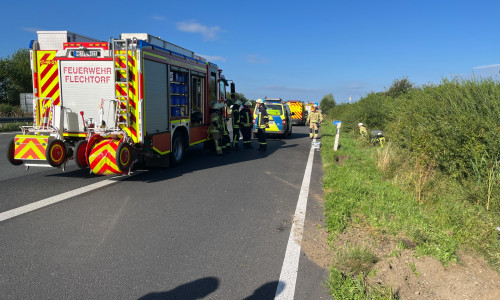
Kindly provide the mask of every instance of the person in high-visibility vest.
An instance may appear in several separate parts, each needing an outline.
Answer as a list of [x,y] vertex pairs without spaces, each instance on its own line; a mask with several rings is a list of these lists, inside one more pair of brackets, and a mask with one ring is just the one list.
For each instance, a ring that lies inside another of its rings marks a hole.
[[238,147],[240,135],[240,122],[241,124],[240,109],[241,102],[240,100],[236,100],[232,106],[232,109],[231,116],[233,133],[232,146],[235,151],[239,150],[239,145]]
[[257,117],[257,135],[259,143],[259,151],[265,151],[267,150],[266,129],[268,127],[269,117],[267,111],[267,109],[262,99],[259,99],[255,101],[259,104],[257,113],[256,111]]
[[360,134],[363,138],[367,138],[368,135],[367,130],[363,123],[358,123],[359,130]]
[[323,120],[322,114],[318,111],[318,108],[316,104],[313,105],[313,110],[312,112],[308,114],[307,123],[310,127],[309,130],[310,134],[310,138],[317,138],[319,133],[319,127]]
[[222,120],[220,112],[220,107],[221,109],[223,105],[220,103],[214,103],[211,108],[210,121],[210,126],[209,131],[212,138],[214,142],[217,155],[221,155],[223,154],[222,145],[221,147],[223,127]]
[[243,106],[242,110],[238,113],[240,113],[240,128],[243,138],[243,147],[247,149],[253,148],[251,144],[251,138],[253,118],[253,114],[250,109],[251,105],[252,105],[250,101],[246,101]]

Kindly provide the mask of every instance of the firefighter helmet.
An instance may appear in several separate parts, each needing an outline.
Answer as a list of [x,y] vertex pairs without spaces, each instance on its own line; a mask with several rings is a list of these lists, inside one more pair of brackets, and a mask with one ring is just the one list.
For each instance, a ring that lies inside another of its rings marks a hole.
[[259,103],[263,103],[263,100],[262,99],[258,99],[257,98],[256,103],[261,104]]
[[247,101],[243,104],[246,106],[250,106],[253,104],[249,101]]
[[364,126],[363,123],[358,123],[358,126]]

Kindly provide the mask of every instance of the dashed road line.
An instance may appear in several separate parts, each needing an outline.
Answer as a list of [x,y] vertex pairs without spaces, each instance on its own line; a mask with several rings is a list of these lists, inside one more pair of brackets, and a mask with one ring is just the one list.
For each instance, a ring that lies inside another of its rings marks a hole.
[[41,200],[7,211],[0,213],[0,222],[4,221],[35,210],[57,203],[82,194],[116,183],[126,178],[140,174],[145,173],[140,171],[129,175],[131,176],[125,175],[118,176],[108,179],[73,190]]

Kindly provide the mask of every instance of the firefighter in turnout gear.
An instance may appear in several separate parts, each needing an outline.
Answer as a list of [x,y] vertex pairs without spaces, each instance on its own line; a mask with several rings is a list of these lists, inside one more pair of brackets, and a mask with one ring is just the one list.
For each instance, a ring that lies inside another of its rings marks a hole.
[[227,126],[229,121],[226,117],[226,113],[227,109],[226,105],[223,103],[221,103],[221,117],[223,130],[222,143],[222,148],[223,152],[228,153],[231,151],[231,140]]
[[262,99],[259,99],[255,102],[257,102],[259,106],[258,106],[256,114],[257,116],[257,123],[258,121],[257,128],[257,135],[259,143],[259,151],[265,151],[267,150],[266,129],[268,127],[269,117],[267,111],[267,109]]
[[238,113],[240,113],[240,128],[243,138],[243,147],[247,149],[252,148],[253,148],[251,144],[251,138],[253,118],[253,114],[250,109],[251,105],[252,105],[250,101],[246,101],[243,106],[242,110]]
[[232,142],[233,150],[239,150],[239,145],[238,147],[240,135],[240,125],[241,121],[240,112],[240,105],[242,104],[240,100],[236,100],[233,105],[232,108],[231,117],[232,121],[233,137]]
[[223,104],[219,103],[214,103],[212,106],[210,118],[210,127],[209,131],[212,138],[214,142],[217,155],[222,155],[223,153],[222,147],[221,143],[222,145],[223,121],[222,116],[220,110],[223,106]]
[[311,140],[313,137],[316,138],[318,137],[320,124],[321,124],[323,120],[322,115],[318,110],[318,108],[316,104],[313,105],[313,110],[312,112],[308,114],[307,122],[310,127],[309,129],[310,135]]
[[367,138],[368,135],[367,130],[364,124],[362,123],[358,123],[359,130],[360,134],[363,138]]

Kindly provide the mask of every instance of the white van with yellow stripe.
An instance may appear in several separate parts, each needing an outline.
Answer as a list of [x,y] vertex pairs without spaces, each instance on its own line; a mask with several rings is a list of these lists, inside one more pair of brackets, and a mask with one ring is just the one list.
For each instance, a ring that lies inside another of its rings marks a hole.
[[[266,99],[264,103],[267,109],[267,112],[269,116],[269,128],[266,128],[266,134],[276,134],[286,138],[291,135],[292,131],[292,114],[288,105],[287,105],[280,99]],[[254,136],[257,132],[258,116],[258,105],[256,105],[254,109],[254,119],[253,130]]]

